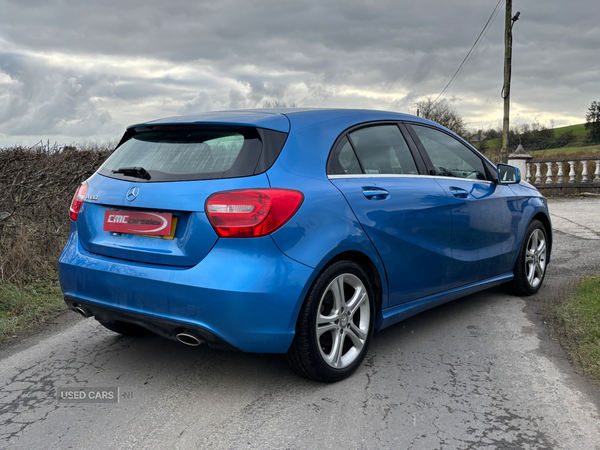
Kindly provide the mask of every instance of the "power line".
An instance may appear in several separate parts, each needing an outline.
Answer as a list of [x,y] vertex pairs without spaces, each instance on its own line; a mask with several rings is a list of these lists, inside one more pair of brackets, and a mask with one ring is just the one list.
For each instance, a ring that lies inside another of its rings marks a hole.
[[431,104],[435,104],[440,97],[445,93],[460,73],[471,55],[479,43],[482,38],[486,33],[500,11],[505,0],[499,0],[497,4],[476,40],[469,51],[456,71],[446,86]]

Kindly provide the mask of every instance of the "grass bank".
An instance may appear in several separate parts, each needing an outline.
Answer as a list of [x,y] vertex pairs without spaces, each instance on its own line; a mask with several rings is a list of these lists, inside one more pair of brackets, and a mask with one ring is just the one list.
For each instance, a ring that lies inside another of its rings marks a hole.
[[565,147],[553,149],[541,150],[531,152],[532,156],[537,160],[566,158],[573,157],[571,158],[596,157],[600,156],[600,145],[596,144],[595,145],[572,147]]
[[23,334],[52,319],[62,312],[66,311],[67,307],[63,300],[57,277],[52,276],[45,279],[36,280],[28,284],[21,286],[6,282],[0,284],[0,343],[9,340],[15,336],[19,337]]
[[591,378],[600,386],[600,276],[594,276],[582,280],[573,295],[567,300],[555,308],[553,312],[555,323],[555,328],[559,336],[561,344],[574,364],[580,372]]

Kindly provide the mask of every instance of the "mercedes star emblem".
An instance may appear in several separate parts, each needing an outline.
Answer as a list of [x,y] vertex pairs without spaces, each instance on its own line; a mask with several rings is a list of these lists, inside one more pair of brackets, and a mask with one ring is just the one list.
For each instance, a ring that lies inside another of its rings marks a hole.
[[129,202],[134,201],[137,197],[139,193],[139,188],[138,186],[134,186],[127,192],[126,197]]

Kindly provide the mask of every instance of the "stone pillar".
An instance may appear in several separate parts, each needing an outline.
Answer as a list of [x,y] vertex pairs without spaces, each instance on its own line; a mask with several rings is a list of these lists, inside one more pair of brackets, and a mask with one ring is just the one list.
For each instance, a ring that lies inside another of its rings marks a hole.
[[560,161],[557,163],[558,167],[558,177],[557,182],[558,184],[562,184],[564,181],[563,163],[564,162]]
[[588,171],[588,162],[589,161],[586,160],[582,161],[582,182],[585,183],[589,182]]
[[542,180],[542,178],[541,180],[542,174],[541,169],[542,163],[534,163],[534,164],[536,168],[536,172],[534,184],[541,184]]
[[519,145],[514,153],[510,154],[508,157],[508,164],[515,166],[519,169],[522,179],[526,181],[527,173],[527,164],[533,157],[525,152],[522,146],[523,145]]
[[575,183],[576,179],[575,165],[575,161],[568,161],[570,167],[569,178],[569,183]]
[[552,184],[553,182],[552,178],[553,176],[553,171],[552,167],[553,163],[551,162],[546,162],[547,169],[546,178],[546,184]]

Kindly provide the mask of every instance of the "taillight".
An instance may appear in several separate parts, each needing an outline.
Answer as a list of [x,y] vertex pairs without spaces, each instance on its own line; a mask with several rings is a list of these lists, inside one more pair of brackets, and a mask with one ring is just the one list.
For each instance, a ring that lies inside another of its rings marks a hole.
[[273,188],[249,189],[220,192],[212,195],[206,200],[205,211],[211,224],[219,236],[236,238],[265,236],[275,231],[281,227],[294,215],[301,205],[305,197],[300,191]]
[[79,187],[76,192],[72,200],[70,207],[70,216],[71,220],[76,221],[79,213],[82,207],[84,201],[86,197],[88,189],[88,182],[83,182]]

